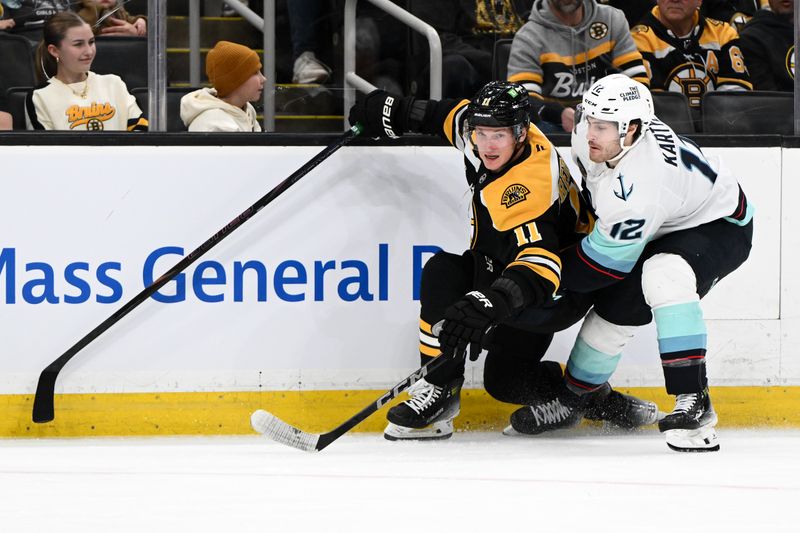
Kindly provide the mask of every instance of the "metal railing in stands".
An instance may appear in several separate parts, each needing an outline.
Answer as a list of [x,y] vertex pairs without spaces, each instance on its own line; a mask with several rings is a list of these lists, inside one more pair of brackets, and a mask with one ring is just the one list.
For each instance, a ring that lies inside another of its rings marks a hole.
[[157,0],[148,0],[148,30],[147,34],[148,64],[148,112],[149,130],[154,131],[166,131],[166,25],[167,21],[166,14],[166,2]]
[[[438,34],[434,28],[389,0],[366,0],[426,37],[429,45],[430,59],[430,99],[441,99],[442,91],[442,57],[441,42]],[[349,128],[347,117],[348,111],[355,101],[355,94],[353,89],[369,92],[377,88],[366,80],[355,73],[356,53],[356,9],[358,0],[346,0],[345,6],[344,31],[344,125],[345,130]]]
[[[226,4],[256,28],[263,33],[263,73],[266,79],[263,92],[263,129],[267,132],[275,132],[275,77],[276,65],[275,42],[275,0],[264,0],[263,4],[264,12],[264,18],[260,17],[248,7],[238,0],[225,0]],[[189,7],[190,76],[190,84],[195,87],[200,85],[201,60],[200,51],[200,0],[190,0]]]

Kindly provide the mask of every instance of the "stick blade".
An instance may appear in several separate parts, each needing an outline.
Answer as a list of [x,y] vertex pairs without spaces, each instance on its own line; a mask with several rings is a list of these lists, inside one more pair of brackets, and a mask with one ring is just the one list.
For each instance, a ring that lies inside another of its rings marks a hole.
[[57,373],[52,372],[45,369],[40,375],[35,395],[32,416],[33,423],[46,423],[54,420],[54,392]]
[[318,451],[317,446],[320,435],[307,433],[292,426],[281,420],[272,414],[260,409],[252,413],[251,418],[251,425],[255,431],[277,442],[308,452],[313,452]]

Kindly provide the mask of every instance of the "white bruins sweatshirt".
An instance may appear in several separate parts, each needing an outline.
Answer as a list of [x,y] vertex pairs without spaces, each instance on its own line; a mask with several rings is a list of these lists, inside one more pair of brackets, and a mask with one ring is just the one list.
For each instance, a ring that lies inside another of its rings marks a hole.
[[33,90],[26,99],[26,120],[28,129],[80,131],[147,131],[148,122],[121,78],[115,75],[99,75],[89,71],[87,81],[70,84],[65,84],[53,76],[45,86]]
[[258,122],[255,109],[249,102],[244,109],[238,108],[218,98],[216,90],[211,88],[203,88],[185,95],[181,100],[180,116],[189,131],[204,132],[260,132],[261,128]]

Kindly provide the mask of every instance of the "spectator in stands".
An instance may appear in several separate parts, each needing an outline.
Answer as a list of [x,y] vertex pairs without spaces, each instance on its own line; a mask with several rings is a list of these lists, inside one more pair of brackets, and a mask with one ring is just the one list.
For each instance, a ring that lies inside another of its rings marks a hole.
[[705,17],[698,11],[702,0],[657,0],[657,6],[632,31],[634,40],[646,63],[651,79],[651,89],[656,90],[682,92],[688,99],[696,124],[700,124],[702,96],[710,91],[738,91],[751,90],[752,86],[739,45],[737,31],[727,23]]
[[328,80],[331,74],[331,69],[319,60],[315,54],[318,45],[316,37],[318,24],[322,23],[323,15],[323,5],[322,0],[292,0],[286,2],[289,19],[294,64],[292,82],[299,84],[323,83]]
[[12,24],[6,22],[5,26],[10,26],[5,28],[0,25],[0,29],[8,29],[12,26],[16,31],[35,30],[40,30],[48,19],[57,13],[62,11],[66,11],[70,9],[71,0],[2,0],[5,10],[5,15],[6,20],[12,20]]
[[749,22],[759,9],[765,8],[768,4],[768,0],[703,0],[700,9],[701,14],[706,17],[726,22],[730,24],[740,33],[747,22]]
[[[512,38],[524,22],[530,10],[530,1],[505,0],[501,2],[492,2],[469,0],[448,0],[433,2],[413,2],[411,6],[412,13],[435,28],[441,40],[442,52],[442,96],[448,98],[470,98],[492,78],[492,62],[495,42],[499,39]],[[429,72],[427,67],[418,80],[420,87],[418,92],[427,91]],[[428,46],[420,46],[424,51],[426,68]]]
[[635,26],[647,13],[656,4],[655,0],[597,0],[599,3],[608,5],[619,9],[623,12],[630,27]]
[[796,53],[794,39],[794,9],[793,0],[768,0],[771,10],[760,10],[741,32],[740,42],[754,90],[772,90],[792,92],[794,87]]
[[9,30],[15,26],[15,22],[13,18],[4,18],[4,7],[0,2],[0,31]]
[[598,79],[612,73],[622,73],[648,86],[649,81],[641,56],[632,40],[624,14],[616,8],[598,4],[593,0],[536,0],[528,22],[517,32],[513,41],[508,64],[508,80],[523,84],[535,101],[534,106],[540,129],[546,132],[572,131],[574,116],[574,105],[579,103],[585,90]]
[[203,88],[185,95],[181,100],[181,118],[190,131],[219,132],[256,132],[261,131],[254,108],[250,102],[260,100],[265,79],[261,71],[262,65],[256,52],[245,46],[227,41],[219,41],[208,53],[206,61],[206,73],[214,88]]
[[[8,82],[0,77],[0,131],[5,130],[11,130],[13,126],[12,116],[9,111],[6,91],[7,91],[6,83]],[[3,8],[0,4],[0,16],[2,16]]]
[[[372,14],[369,9],[357,18],[355,35],[356,47],[356,72],[369,82],[379,88],[395,94],[404,93],[399,80],[419,65],[408,53],[409,48],[413,49],[413,44],[408,48],[407,32],[401,30],[403,24],[387,14],[376,16],[377,7],[372,7]],[[412,91],[416,95],[420,89],[418,84]],[[414,79],[416,71],[408,76]],[[423,66],[427,66],[429,61],[426,59]]]
[[37,49],[36,58],[37,73],[43,85],[29,93],[26,103],[28,129],[93,131],[147,131],[148,123],[123,81],[117,75],[99,75],[89,71],[96,53],[93,34],[90,26],[74,12],[61,12],[52,17],[44,26],[43,38]]
[[0,79],[0,131],[5,130],[11,130],[13,125],[12,116],[9,111],[6,93],[6,89]]
[[119,36],[145,36],[147,31],[147,24],[146,17],[139,15],[131,15],[123,7],[125,2],[118,0],[83,0],[76,3],[75,8],[78,13],[92,28],[96,35]]

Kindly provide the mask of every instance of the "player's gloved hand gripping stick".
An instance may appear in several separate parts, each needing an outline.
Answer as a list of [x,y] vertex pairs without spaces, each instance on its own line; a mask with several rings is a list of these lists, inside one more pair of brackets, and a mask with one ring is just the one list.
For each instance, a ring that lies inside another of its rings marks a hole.
[[361,124],[355,124],[337,140],[319,153],[226,225],[124,305],[82,338],[42,371],[39,378],[34,400],[32,418],[35,423],[44,423],[54,420],[54,392],[56,380],[61,370],[76,354],[162,287],[262,209],[340,148],[346,145],[364,130]]

